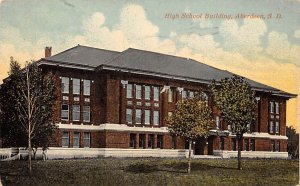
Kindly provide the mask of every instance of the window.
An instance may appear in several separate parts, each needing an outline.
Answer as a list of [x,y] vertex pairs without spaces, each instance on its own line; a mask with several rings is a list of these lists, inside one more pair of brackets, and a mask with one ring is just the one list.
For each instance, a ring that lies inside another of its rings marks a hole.
[[162,150],[163,146],[163,136],[161,135],[157,135],[157,148],[161,148]]
[[154,148],[154,135],[152,134],[151,133],[148,137],[148,148]]
[[145,134],[140,134],[139,137],[139,148],[145,148]]
[[130,148],[135,148],[135,140],[136,134],[130,134]]
[[274,153],[275,149],[275,141],[273,140],[271,140],[271,151],[273,151]]
[[275,108],[276,114],[279,114],[279,103],[277,102],[275,102]]
[[280,141],[277,141],[277,151],[280,152]]
[[159,87],[155,87],[153,88],[154,90],[154,99],[155,101],[159,101]]
[[236,138],[231,138],[232,147],[232,151],[236,151]]
[[73,141],[73,147],[75,148],[79,148],[80,144],[79,146],[80,142],[79,144],[80,140],[80,133],[78,132],[74,132]]
[[80,79],[74,78],[73,79],[73,94],[80,94]]
[[136,115],[135,120],[136,124],[141,124],[141,109],[136,109]]
[[83,86],[84,90],[83,91],[84,95],[90,95],[90,80],[84,80],[83,83],[84,85]]
[[150,86],[145,86],[145,98],[146,100],[150,100],[150,96],[151,92]]
[[250,145],[250,149],[253,151],[255,151],[255,139],[251,139]]
[[270,128],[269,129],[270,133],[273,133],[274,131],[273,132],[274,126],[273,120],[272,122],[271,120],[269,126]]
[[145,113],[144,118],[145,124],[150,124],[150,110],[145,110]]
[[133,85],[131,84],[127,84],[127,96],[126,94],[127,98],[132,98],[132,93]]
[[204,93],[203,96],[206,102],[208,103],[208,97],[209,99],[208,94],[209,93]]
[[270,101],[269,104],[269,133],[274,134],[279,134],[280,132],[280,107],[279,102]]
[[62,105],[61,110],[61,119],[64,120],[69,120],[69,106],[67,105]]
[[194,92],[193,91],[189,91],[189,97],[192,98],[194,97]]
[[153,120],[154,124],[155,125],[159,125],[159,111],[154,111],[154,117],[153,115],[154,122]]
[[188,98],[187,97],[187,92],[188,91],[184,90],[182,92],[182,99]]
[[84,147],[86,148],[90,148],[90,133],[88,132],[84,132]]
[[62,93],[69,93],[69,78],[67,77],[62,77],[61,80],[61,89]]
[[244,149],[245,151],[249,151],[249,140],[248,139],[244,139]]
[[140,85],[136,85],[136,99],[141,99],[142,97],[142,86]]
[[69,147],[69,132],[63,132],[62,137],[62,147]]
[[132,121],[132,109],[126,109],[126,123],[130,123],[131,125]]
[[277,135],[279,132],[279,121],[276,121],[275,126],[275,131]]
[[247,127],[247,132],[251,132],[251,126],[248,122]]
[[225,144],[225,142],[224,137],[220,137],[220,150],[224,150]]
[[73,121],[79,121],[80,119],[80,106],[78,105],[73,105],[73,113],[72,111],[73,119],[72,117]]
[[90,106],[83,106],[83,121],[86,122],[90,122]]
[[173,102],[173,89],[170,88],[168,91],[168,102]]
[[216,116],[216,129],[220,129],[220,120],[219,116]]
[[176,144],[177,146],[176,141],[176,136],[172,136],[172,149],[176,149]]
[[270,113],[274,113],[274,102],[270,102]]

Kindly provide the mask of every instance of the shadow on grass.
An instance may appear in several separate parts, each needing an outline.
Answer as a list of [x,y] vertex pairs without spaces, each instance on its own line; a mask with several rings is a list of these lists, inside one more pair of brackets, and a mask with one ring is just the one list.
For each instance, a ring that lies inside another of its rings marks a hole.
[[[168,172],[179,173],[187,173],[188,162],[174,162],[172,163],[166,163],[154,165],[146,163],[140,163],[128,166],[128,167],[124,169],[125,171],[133,173],[150,173],[162,171]],[[231,167],[222,166],[218,165],[209,165],[197,162],[192,162],[191,167],[193,172],[194,171],[205,171],[213,169],[220,169],[237,170],[237,168]]]

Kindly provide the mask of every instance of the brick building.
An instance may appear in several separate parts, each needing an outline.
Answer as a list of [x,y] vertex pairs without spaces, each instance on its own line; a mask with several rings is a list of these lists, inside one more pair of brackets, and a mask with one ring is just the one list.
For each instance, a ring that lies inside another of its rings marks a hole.
[[[57,97],[54,110],[54,120],[59,129],[51,141],[51,148],[60,151],[84,155],[84,152],[89,152],[93,149],[104,150],[114,150],[115,155],[125,153],[129,156],[140,156],[136,153],[148,152],[145,156],[156,156],[155,153],[162,153],[158,157],[170,153],[174,156],[186,148],[186,142],[178,137],[172,137],[168,134],[166,119],[173,112],[176,102],[193,96],[199,88],[206,89],[213,79],[218,81],[226,77],[231,77],[233,73],[212,67],[191,59],[173,56],[130,48],[122,52],[111,51],[78,45],[55,55],[51,56],[51,47],[45,47],[45,57],[38,62],[45,72],[52,72],[55,76],[55,81],[57,89]],[[256,124],[249,127],[249,132],[244,135],[243,148],[243,156],[254,157],[287,157],[286,116],[286,101],[296,96],[246,78],[256,92],[258,107],[257,111],[258,117]],[[213,105],[210,97],[208,95],[208,101],[212,109],[216,121],[210,135],[207,139],[199,139],[193,146],[195,154],[213,154],[225,157],[237,156],[237,141],[231,131],[232,126],[226,124],[223,120],[219,111]]]

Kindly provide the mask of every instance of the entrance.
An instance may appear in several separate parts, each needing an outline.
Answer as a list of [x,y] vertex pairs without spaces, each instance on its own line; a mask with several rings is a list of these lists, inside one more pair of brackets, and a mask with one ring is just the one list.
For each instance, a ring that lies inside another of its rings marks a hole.
[[194,154],[197,155],[213,155],[213,144],[214,136],[209,136],[207,139],[203,138],[201,138],[195,142],[194,149]]

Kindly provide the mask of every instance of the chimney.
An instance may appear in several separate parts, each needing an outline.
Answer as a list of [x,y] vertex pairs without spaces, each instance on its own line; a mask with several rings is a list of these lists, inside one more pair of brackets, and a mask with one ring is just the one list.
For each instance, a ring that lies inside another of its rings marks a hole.
[[51,53],[52,47],[45,47],[45,58],[52,56],[51,55]]

